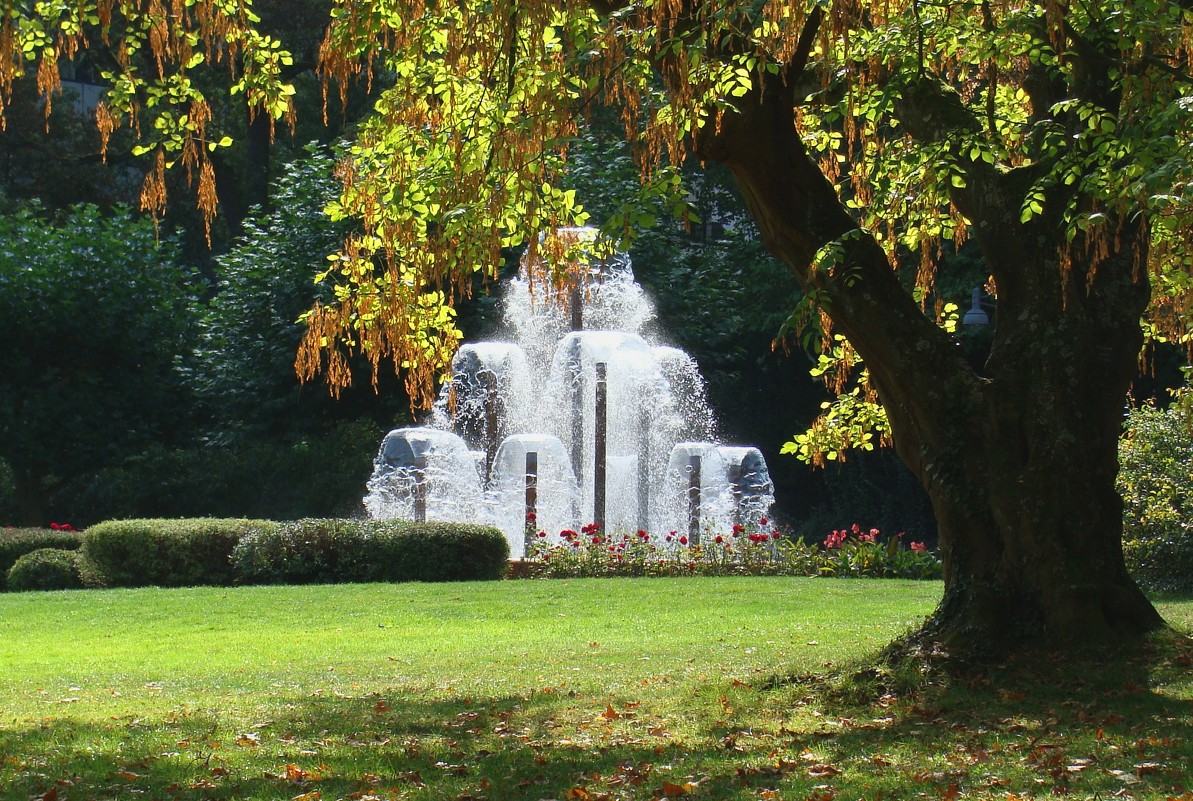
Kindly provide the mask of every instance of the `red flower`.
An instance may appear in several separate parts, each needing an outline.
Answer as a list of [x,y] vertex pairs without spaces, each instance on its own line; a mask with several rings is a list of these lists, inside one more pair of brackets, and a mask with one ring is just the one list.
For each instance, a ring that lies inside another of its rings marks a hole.
[[780,539],[781,535],[777,528],[772,533],[771,537],[776,540]]
[[737,536],[744,532],[744,526],[741,524],[734,524],[732,527],[732,535],[736,537]]
[[825,538],[824,543],[826,548],[840,548],[848,536],[848,532],[845,530],[835,530]]
[[927,550],[925,543],[921,542],[914,542],[914,541],[910,543],[910,549],[914,552],[926,552]]
[[545,538],[548,534],[544,531],[539,531],[536,535],[540,538]]
[[688,544],[688,537],[686,536],[681,536],[679,539],[680,544],[684,545]]
[[714,539],[714,541],[718,544],[724,543],[723,542],[723,538],[721,535],[717,535]]
[[761,526],[766,526],[769,522],[768,518],[764,517],[759,519],[759,525]]

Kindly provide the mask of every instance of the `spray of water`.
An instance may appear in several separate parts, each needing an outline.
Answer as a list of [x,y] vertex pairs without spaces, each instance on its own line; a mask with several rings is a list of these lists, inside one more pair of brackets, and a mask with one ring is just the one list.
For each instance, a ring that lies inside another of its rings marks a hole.
[[[773,486],[758,448],[720,445],[715,442],[716,425],[695,360],[680,349],[648,341],[646,334],[656,314],[652,302],[634,279],[629,257],[616,254],[553,272],[571,280],[547,281],[529,265],[503,288],[503,340],[466,344],[453,361],[453,382],[444,390],[427,426],[394,430],[383,441],[365,501],[367,512],[378,518],[469,520],[491,523],[505,532],[515,558],[524,554],[528,509],[534,510],[533,528],[553,532],[598,520],[610,532],[644,529],[656,535],[698,527],[703,532],[728,529],[735,524],[757,525],[773,502]],[[582,242],[595,240],[595,230],[573,229],[560,234]]]

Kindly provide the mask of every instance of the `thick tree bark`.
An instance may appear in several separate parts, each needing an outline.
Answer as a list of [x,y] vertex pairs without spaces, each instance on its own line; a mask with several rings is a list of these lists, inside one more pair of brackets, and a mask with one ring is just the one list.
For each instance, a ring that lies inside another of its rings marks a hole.
[[[754,93],[697,143],[701,157],[722,161],[733,171],[770,250],[789,265],[804,287],[826,296],[832,321],[862,356],[890,420],[897,451],[928,490],[940,528],[940,552],[945,568],[944,600],[916,637],[961,652],[1001,651],[1029,643],[1061,647],[1134,637],[1164,624],[1126,571],[1121,549],[1122,503],[1116,492],[1117,446],[1126,391],[1141,343],[1139,318],[1150,296],[1145,269],[1146,232],[1130,224],[1120,228],[1109,257],[1095,265],[1077,260],[1064,272],[1058,264],[1059,225],[1019,223],[1014,174],[975,184],[958,202],[972,222],[1000,291],[992,355],[979,376],[955,341],[926,317],[899,283],[879,244],[859,229],[801,143],[795,128],[791,93],[776,80]],[[827,271],[810,268],[817,249],[836,240],[845,248],[846,260]]]

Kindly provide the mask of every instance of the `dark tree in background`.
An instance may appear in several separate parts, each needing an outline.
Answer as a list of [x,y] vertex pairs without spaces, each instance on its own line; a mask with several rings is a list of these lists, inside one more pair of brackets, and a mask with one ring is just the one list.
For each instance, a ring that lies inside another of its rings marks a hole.
[[43,525],[46,500],[62,483],[135,452],[153,442],[174,443],[190,428],[192,403],[180,366],[195,345],[197,308],[172,243],[155,239],[153,224],[118,208],[109,215],[88,204],[54,215],[35,205],[22,205],[0,214],[0,413],[0,455],[11,468],[21,522]]

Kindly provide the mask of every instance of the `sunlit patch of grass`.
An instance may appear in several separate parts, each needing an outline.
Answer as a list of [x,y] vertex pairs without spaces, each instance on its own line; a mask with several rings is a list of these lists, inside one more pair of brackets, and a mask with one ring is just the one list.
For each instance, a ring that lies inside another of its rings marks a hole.
[[[933,609],[941,588],[937,583],[744,578],[740,579],[607,580],[45,593],[0,596],[0,797],[238,799],[658,799],[999,798],[1129,794],[1139,798],[1179,797],[1192,746],[1185,730],[1192,690],[1181,643],[1158,644],[1151,660],[1110,665],[1011,664],[990,674],[962,679],[900,677],[891,690],[847,686],[883,645]],[[1193,603],[1172,601],[1162,608],[1169,619],[1188,622]]]

